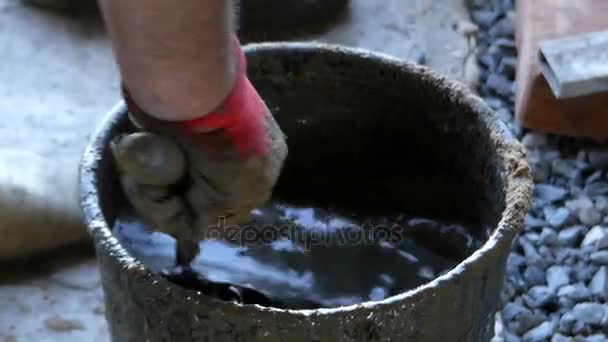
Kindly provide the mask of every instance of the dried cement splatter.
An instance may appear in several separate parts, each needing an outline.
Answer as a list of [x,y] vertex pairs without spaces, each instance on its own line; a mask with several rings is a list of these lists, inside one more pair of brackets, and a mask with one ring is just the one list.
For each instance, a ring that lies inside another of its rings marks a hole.
[[44,323],[47,329],[52,330],[58,332],[67,332],[77,330],[85,330],[83,323],[79,320],[65,319],[58,316],[55,316],[45,320]]

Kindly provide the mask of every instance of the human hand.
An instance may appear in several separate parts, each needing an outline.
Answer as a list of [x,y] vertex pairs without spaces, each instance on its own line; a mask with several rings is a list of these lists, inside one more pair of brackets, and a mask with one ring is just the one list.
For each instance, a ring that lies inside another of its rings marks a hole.
[[243,72],[231,94],[220,110],[189,122],[172,122],[159,120],[140,112],[136,109],[130,111],[131,120],[140,128],[139,132],[115,137],[111,146],[125,193],[139,215],[157,230],[174,236],[180,243],[190,246],[185,254],[177,258],[189,263],[198,253],[198,242],[207,237],[223,237],[223,228],[246,221],[251,211],[269,200],[287,154],[287,148],[284,136],[271,114]]

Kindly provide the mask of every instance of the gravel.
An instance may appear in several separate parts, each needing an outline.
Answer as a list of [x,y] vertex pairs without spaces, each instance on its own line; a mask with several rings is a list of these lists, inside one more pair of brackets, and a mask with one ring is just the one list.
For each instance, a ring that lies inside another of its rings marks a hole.
[[535,195],[537,199],[548,203],[564,200],[568,194],[568,190],[560,187],[548,184],[536,184],[534,189]]
[[523,334],[525,333],[534,327],[544,322],[546,317],[542,314],[537,312],[537,313],[527,310],[520,315],[517,320],[509,324],[509,328],[514,332],[518,334]]
[[554,305],[556,301],[555,293],[554,290],[546,286],[534,286],[529,290],[528,294],[523,296],[525,304],[530,308],[534,309],[539,308],[543,308]]
[[597,209],[604,215],[608,213],[608,198],[604,196],[599,196],[594,198],[594,204]]
[[597,271],[598,267],[589,263],[588,261],[582,260],[577,263],[574,268],[574,276],[576,281],[581,282],[585,282],[590,281]]
[[589,288],[592,294],[604,300],[608,300],[608,269],[604,266],[599,269],[595,274],[589,284]]
[[547,321],[542,323],[538,326],[530,330],[523,335],[523,341],[528,342],[533,342],[542,341],[547,339],[551,337],[554,333],[556,329],[555,325],[551,322]]
[[[564,226],[571,222],[572,218],[570,210],[565,207],[560,207],[554,210],[545,210],[545,216],[549,225],[555,228],[559,228]],[[550,208],[549,206],[544,209]]]
[[[577,214],[579,219],[581,223],[586,225],[591,226],[599,224],[602,220],[602,215],[600,211],[596,208],[590,200],[586,201],[583,201],[583,206],[579,207]],[[586,197],[583,198],[587,199]]]
[[571,340],[570,338],[558,333],[558,334],[553,335],[551,339],[551,342],[571,342]]
[[493,23],[497,20],[500,15],[500,11],[488,10],[474,10],[471,14],[473,20],[482,28],[486,29],[492,26]]
[[564,334],[569,335],[572,333],[574,326],[577,321],[577,318],[570,312],[568,312],[561,316],[558,327],[559,332],[563,333]]
[[478,58],[481,74],[478,92],[526,148],[535,183],[533,207],[525,218],[525,229],[514,242],[507,264],[505,285],[500,297],[502,306],[501,316],[504,324],[503,342],[539,341],[564,342],[608,342],[608,230],[608,145],[586,140],[548,135],[524,129],[514,120],[514,80],[517,61],[513,22],[514,14],[513,0],[470,0],[472,18],[478,29]]
[[555,246],[558,242],[558,235],[554,230],[547,227],[544,227],[539,237],[539,243],[544,246]]
[[581,244],[582,247],[591,246],[597,250],[607,248],[608,246],[608,234],[605,227],[600,226],[595,226],[586,234]]
[[588,151],[589,164],[596,168],[604,168],[608,167],[608,151],[604,150],[590,150],[592,151]]
[[571,311],[576,320],[585,324],[600,326],[606,326],[608,323],[608,306],[604,304],[596,303],[592,303],[581,303],[576,305]]
[[565,266],[553,266],[548,269],[546,273],[546,277],[547,283],[549,288],[555,291],[556,290],[565,285],[568,285],[570,281],[570,275],[569,277],[570,269]]
[[511,321],[516,318],[526,310],[524,307],[519,304],[512,302],[510,303],[509,303],[503,308],[502,313],[502,318],[507,322]]
[[608,338],[603,334],[595,334],[597,335],[588,336],[581,341],[582,342],[608,342]]
[[592,197],[595,196],[600,196],[607,195],[608,193],[608,182],[601,181],[603,182],[596,182],[588,184],[585,186],[584,191],[587,195]]
[[560,297],[564,297],[569,299],[576,303],[591,299],[592,293],[590,289],[586,287],[584,283],[576,283],[578,284],[564,286],[559,289],[557,295]]
[[578,225],[567,228],[560,231],[557,236],[557,243],[561,246],[567,246],[569,247],[578,246],[585,234],[587,228],[583,226]]
[[524,273],[523,277],[527,284],[534,286],[535,285],[544,285],[546,277],[545,273],[543,269],[537,266],[532,265],[528,267],[527,267]]
[[608,265],[608,251],[601,251],[593,253],[590,256],[590,260],[595,263],[601,265]]

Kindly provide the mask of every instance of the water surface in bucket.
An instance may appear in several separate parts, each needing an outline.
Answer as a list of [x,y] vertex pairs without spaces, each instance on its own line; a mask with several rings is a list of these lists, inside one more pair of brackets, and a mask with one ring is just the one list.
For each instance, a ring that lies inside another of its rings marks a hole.
[[[230,236],[239,243],[229,243],[218,240],[208,240],[200,242],[201,252],[193,264],[193,270],[199,276],[210,281],[234,285],[254,290],[270,300],[266,305],[295,309],[344,306],[371,300],[381,300],[425,283],[446,272],[480,246],[482,239],[468,232],[486,231],[475,227],[406,216],[399,213],[364,213],[343,209],[311,207],[299,207],[279,202],[273,202],[253,212],[253,221],[241,227],[239,235]],[[129,252],[157,273],[175,267],[175,240],[166,235],[150,231],[129,213],[125,213],[115,222],[114,233]]]

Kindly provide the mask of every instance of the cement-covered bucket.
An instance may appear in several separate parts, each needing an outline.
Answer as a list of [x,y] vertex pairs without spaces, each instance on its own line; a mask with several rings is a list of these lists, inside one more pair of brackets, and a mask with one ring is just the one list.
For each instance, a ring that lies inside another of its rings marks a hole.
[[[342,195],[371,198],[379,206],[396,206],[421,214],[459,218],[487,224],[494,229],[481,247],[450,271],[421,286],[379,301],[327,309],[305,310],[288,310],[223,302],[181,287],[156,274],[128,253],[113,234],[111,228],[125,200],[116,178],[108,143],[114,135],[129,129],[124,106],[120,105],[113,109],[94,136],[83,158],[81,172],[82,203],[88,226],[95,242],[106,301],[106,315],[114,341],[290,341],[459,341],[476,342],[489,341],[493,334],[493,322],[512,240],[521,229],[530,203],[532,182],[523,149],[486,105],[462,85],[449,81],[426,68],[371,52],[310,43],[273,43],[247,46],[250,77],[265,99],[288,138],[290,153],[276,191],[299,196],[315,197],[315,187],[323,186]],[[317,176],[325,177],[322,183],[311,182]]]

